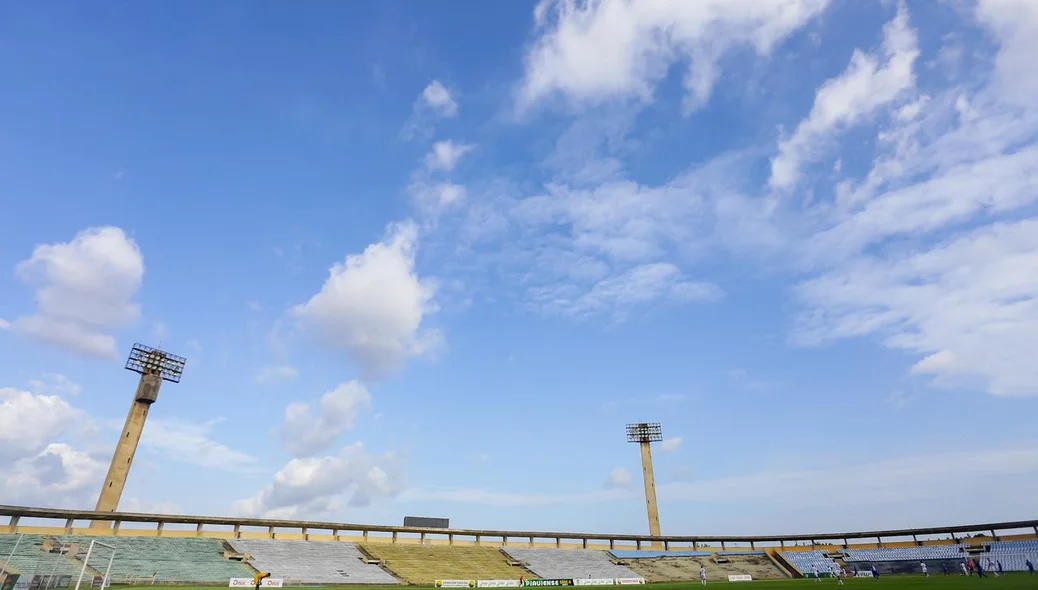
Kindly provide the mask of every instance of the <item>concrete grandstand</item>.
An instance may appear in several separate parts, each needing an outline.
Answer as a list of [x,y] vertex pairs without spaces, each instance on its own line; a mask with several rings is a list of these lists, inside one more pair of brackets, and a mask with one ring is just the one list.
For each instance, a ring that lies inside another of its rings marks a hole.
[[[1027,559],[1038,563],[1038,521],[1032,521],[924,529],[808,535],[742,537],[687,537],[418,528],[298,521],[90,512],[0,506],[0,516],[10,517],[7,525],[0,525],[0,562],[5,570],[29,580],[39,576],[74,578],[82,571],[92,578],[100,575],[99,561],[83,562],[90,540],[97,539],[116,549],[110,576],[114,584],[138,583],[224,585],[232,578],[249,578],[262,570],[290,585],[430,585],[437,579],[500,580],[539,577],[549,578],[640,579],[656,582],[698,579],[700,566],[706,569],[709,579],[722,580],[731,575],[749,575],[756,579],[796,577],[811,573],[813,566],[826,573],[833,563],[862,570],[877,564],[886,572],[913,572],[920,562],[957,564],[963,560],[1001,562],[1006,571],[1022,570]],[[102,516],[113,524],[107,529],[88,526]]]

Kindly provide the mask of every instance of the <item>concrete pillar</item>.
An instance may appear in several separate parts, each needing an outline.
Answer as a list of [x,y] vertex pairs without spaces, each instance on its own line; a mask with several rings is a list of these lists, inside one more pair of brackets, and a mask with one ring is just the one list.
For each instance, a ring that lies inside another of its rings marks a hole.
[[121,525],[122,520],[118,520],[114,522],[113,533],[113,535],[118,535]]
[[333,540],[338,542],[339,541],[340,541],[339,531],[338,529],[334,529],[332,530],[333,536]]
[[583,538],[582,541],[582,545],[583,549],[587,549],[588,547],[588,540],[587,538]]
[[421,533],[420,534],[420,544],[424,545],[426,540],[426,534],[427,533],[423,532]]
[[664,551],[669,551],[669,541],[664,541],[663,543],[663,547]]
[[642,546],[642,544],[641,540],[636,540],[636,548],[637,550],[641,550]]
[[995,530],[991,530],[990,532],[992,537],[994,541],[998,541],[999,539]]
[[[648,440],[640,442],[645,498],[649,524],[649,531],[651,536],[657,537],[661,535],[659,516],[655,485],[651,451],[651,444]],[[655,546],[654,542],[651,546]]]
[[877,537],[877,544],[879,548],[882,548],[883,546],[882,538],[881,537]]
[[912,536],[914,544],[918,546],[922,544],[919,542],[916,534],[913,534]]
[[159,522],[157,525],[157,536],[162,536],[162,535],[164,528],[164,522]]
[[[125,422],[95,508],[99,512],[115,512],[124,490],[133,459],[152,403],[157,397],[162,381],[161,376],[154,374],[141,375],[136,393]],[[105,521],[92,521],[91,528],[110,528],[110,523]]]
[[535,538],[532,536],[530,536],[529,539],[529,547],[534,547],[535,543]]
[[203,529],[203,524],[201,523],[197,523],[196,528],[196,536],[201,537],[202,537]]
[[502,536],[502,546],[507,546],[508,544],[508,537],[506,536]]
[[476,536],[475,534],[475,544],[476,546],[480,546],[481,544],[481,536],[477,534]]
[[236,539],[240,539],[241,537],[240,525],[235,523],[233,531],[234,537]]
[[364,542],[367,542],[368,540],[369,535],[369,531],[366,530],[362,532],[362,537]]
[[[66,520],[65,527],[66,534],[71,535],[73,530],[74,519],[70,518]],[[106,522],[105,524],[107,525],[111,524]]]
[[453,546],[454,544],[454,534],[452,533],[448,533],[448,542],[449,546]]
[[392,534],[392,543],[396,544],[398,541],[398,533],[397,531],[393,531]]
[[268,538],[270,539],[274,539],[275,537],[275,531],[273,526],[269,526],[268,529]]
[[561,548],[561,539],[560,537],[556,537],[555,540],[556,548]]
[[785,547],[784,541],[782,540],[780,540],[780,549],[784,551]]
[[613,550],[615,547],[615,540],[613,539],[609,539],[609,544],[610,550]]

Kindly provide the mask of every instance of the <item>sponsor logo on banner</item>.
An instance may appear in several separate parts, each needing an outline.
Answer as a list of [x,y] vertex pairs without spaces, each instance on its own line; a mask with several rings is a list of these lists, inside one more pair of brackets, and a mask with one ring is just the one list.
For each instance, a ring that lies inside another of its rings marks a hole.
[[475,587],[482,588],[497,588],[520,587],[521,585],[520,581],[516,579],[500,579],[496,580],[478,580]]
[[728,575],[728,582],[745,582],[752,581],[752,575],[741,574],[739,575]]
[[[251,588],[255,587],[255,582],[254,578],[231,578],[228,587],[233,588]],[[278,579],[266,578],[261,581],[261,587],[278,588],[282,588],[284,584],[284,579]]]
[[26,577],[22,576],[17,579],[14,586],[15,590],[29,590],[31,582],[31,577]]
[[858,571],[855,576],[855,577],[862,578],[869,578],[873,577],[873,575],[871,571]]
[[524,586],[529,587],[546,587],[569,586],[574,586],[574,579],[528,579],[524,581]]
[[476,581],[472,580],[435,580],[435,587],[442,588],[470,588],[476,586]]
[[643,578],[617,578],[614,582],[618,585],[632,585],[645,584],[646,580]]
[[584,578],[579,579],[574,579],[574,585],[581,586],[597,586],[614,585],[617,581],[614,579],[602,579]]

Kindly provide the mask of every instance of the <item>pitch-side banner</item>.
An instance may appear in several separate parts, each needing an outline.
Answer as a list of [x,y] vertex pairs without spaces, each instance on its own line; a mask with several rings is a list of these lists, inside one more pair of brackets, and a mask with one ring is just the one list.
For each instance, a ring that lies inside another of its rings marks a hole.
[[615,585],[616,581],[615,579],[605,579],[583,578],[578,579],[574,579],[574,585],[581,586],[598,586]]
[[[254,578],[231,578],[228,587],[233,588],[251,588],[255,586]],[[261,588],[282,588],[284,584],[283,583],[283,579],[264,578],[261,582]]]
[[526,587],[546,587],[569,586],[574,586],[574,579],[527,579],[522,583]]
[[617,585],[634,585],[645,584],[646,580],[643,578],[617,578],[615,581]]
[[728,575],[728,582],[745,582],[752,581],[752,575],[740,574],[738,575]]
[[867,571],[858,571],[855,576],[855,577],[862,578],[869,578],[873,577],[873,575],[871,571],[865,570]]
[[442,588],[471,588],[476,586],[476,580],[435,580],[435,587]]
[[517,579],[500,579],[496,580],[478,580],[476,584],[477,588],[503,588],[520,587],[522,583]]

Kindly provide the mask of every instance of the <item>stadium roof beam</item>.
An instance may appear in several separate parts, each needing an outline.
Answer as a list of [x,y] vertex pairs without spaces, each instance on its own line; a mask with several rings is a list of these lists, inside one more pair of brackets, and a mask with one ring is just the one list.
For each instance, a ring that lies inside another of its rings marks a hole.
[[11,517],[11,525],[0,527],[14,533],[24,519],[38,519],[61,520],[68,524],[78,521],[108,520],[118,523],[137,523],[176,524],[253,527],[301,530],[305,528],[368,532],[418,534],[423,532],[438,535],[448,534],[466,537],[534,537],[546,539],[581,541],[585,539],[636,542],[669,542],[686,543],[818,541],[848,539],[873,539],[885,537],[907,537],[913,534],[927,535],[963,533],[974,531],[1002,531],[1027,528],[1038,529],[1038,520],[1016,521],[955,526],[851,532],[838,532],[821,534],[689,536],[660,536],[567,532],[510,531],[468,529],[446,529],[289,520],[114,512],[56,509],[0,505],[0,516]]

